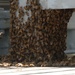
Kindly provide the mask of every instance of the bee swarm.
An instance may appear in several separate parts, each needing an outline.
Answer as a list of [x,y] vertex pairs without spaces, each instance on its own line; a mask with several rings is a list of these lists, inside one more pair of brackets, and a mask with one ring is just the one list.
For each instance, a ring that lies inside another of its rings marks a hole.
[[[27,0],[27,5],[24,7],[19,7],[19,1],[17,0],[11,0],[10,2],[11,6],[10,7],[11,19],[10,36],[11,47],[10,51],[11,61],[14,62],[24,62],[22,61],[26,62],[34,62],[34,64],[38,64],[36,66],[47,65],[48,67],[48,64],[47,63],[57,61],[55,60],[60,61],[62,61],[66,56],[64,52],[66,49],[66,45],[67,29],[67,23],[68,23],[71,16],[72,16],[73,10],[74,9],[65,9],[61,10],[60,8],[60,10],[48,9],[42,10],[42,7],[40,3],[39,4],[39,0]],[[27,21],[25,23],[24,20],[24,15],[27,15],[28,17]],[[18,11],[19,12],[18,16],[16,16],[16,12]],[[29,11],[31,11],[31,15],[29,18]],[[31,64],[31,66],[34,66],[32,63]],[[45,63],[46,64],[43,64],[41,63]]]

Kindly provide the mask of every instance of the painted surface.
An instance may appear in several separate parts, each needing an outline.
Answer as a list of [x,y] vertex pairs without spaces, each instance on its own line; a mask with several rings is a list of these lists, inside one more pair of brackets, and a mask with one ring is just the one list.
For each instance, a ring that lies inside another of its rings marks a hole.
[[53,9],[60,9],[71,8],[75,8],[75,0],[40,0],[43,7],[44,8],[45,8],[44,5],[47,5],[46,9],[50,9],[48,8]]
[[67,40],[67,49],[71,50],[75,50],[75,29],[71,29],[73,30],[68,30],[67,37],[68,35]]
[[39,67],[31,67],[27,68],[15,67],[8,67],[6,68],[0,68],[0,75],[75,75],[75,68],[68,68],[70,67],[66,68],[52,67],[41,67],[43,68]]
[[68,25],[68,29],[75,29],[75,11],[72,15],[72,16],[69,21]]

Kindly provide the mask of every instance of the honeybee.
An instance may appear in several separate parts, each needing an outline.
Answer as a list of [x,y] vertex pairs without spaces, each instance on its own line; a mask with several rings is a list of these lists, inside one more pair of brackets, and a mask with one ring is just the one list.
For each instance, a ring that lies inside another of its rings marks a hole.
[[25,11],[26,10],[28,10],[32,7],[30,6],[24,6]]
[[24,13],[28,16],[29,16],[29,13],[27,12]]

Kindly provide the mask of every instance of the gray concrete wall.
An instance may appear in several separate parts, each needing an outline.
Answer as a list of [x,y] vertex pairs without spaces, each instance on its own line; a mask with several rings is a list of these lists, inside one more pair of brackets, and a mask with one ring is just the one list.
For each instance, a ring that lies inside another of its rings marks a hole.
[[0,55],[6,55],[8,52],[10,42],[9,41],[9,29],[7,29],[3,31],[5,31],[5,32],[1,39],[0,40]]
[[69,31],[68,29],[67,37],[68,35],[67,40],[67,49],[70,50],[75,50],[75,29],[70,29]]
[[9,11],[5,11],[4,9],[0,9],[0,32],[3,32],[4,33],[3,36],[0,37],[0,55],[4,55],[8,53],[9,45],[10,41],[9,43],[9,30],[10,22],[10,18],[9,14],[10,16]]

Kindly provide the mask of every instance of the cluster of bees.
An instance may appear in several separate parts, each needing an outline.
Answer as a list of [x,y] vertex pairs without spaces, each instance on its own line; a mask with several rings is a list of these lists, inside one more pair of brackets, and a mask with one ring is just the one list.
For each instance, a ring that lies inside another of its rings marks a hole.
[[[24,7],[19,7],[19,1],[17,0],[11,0],[10,3],[11,5],[10,10],[11,16],[10,14],[11,20],[10,34],[11,50],[10,48],[11,61],[13,62],[17,61],[15,62],[33,62],[38,65],[41,66],[44,62],[47,66],[48,64],[46,63],[53,62],[56,60],[61,60],[65,58],[67,56],[64,54],[64,50],[66,50],[66,45],[67,29],[67,23],[68,23],[71,16],[72,16],[73,10],[71,9],[56,10],[48,9],[42,10],[42,6],[40,5],[39,0],[27,0],[27,5]],[[24,20],[24,15],[27,14],[25,15],[29,16],[28,10],[29,11],[31,11],[31,17],[29,17],[28,18],[27,22],[23,22]],[[16,15],[17,9],[19,12],[18,18]],[[25,13],[24,11],[25,9]]]

